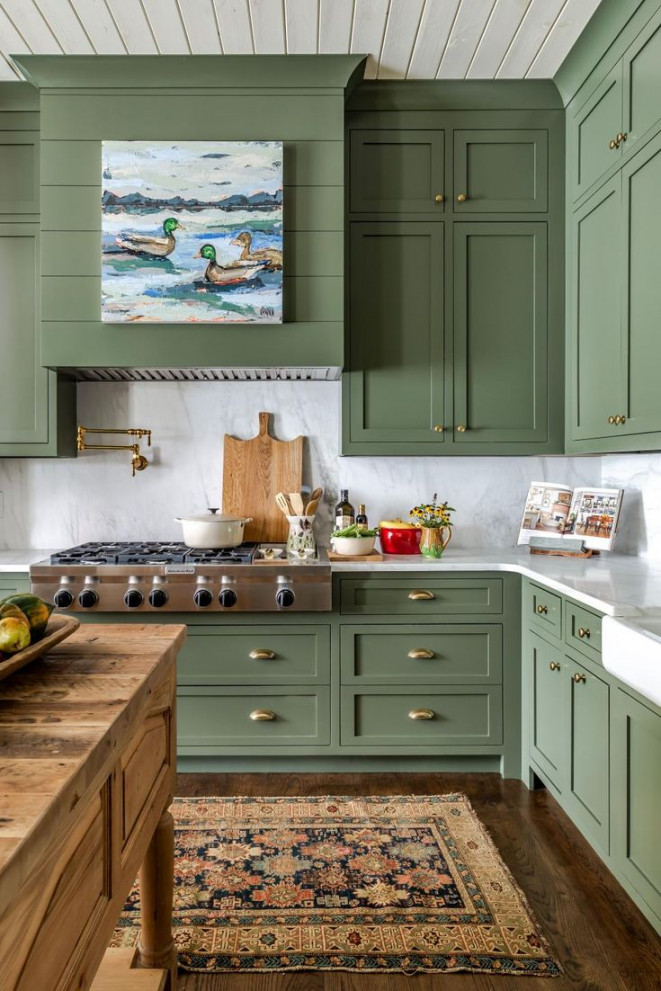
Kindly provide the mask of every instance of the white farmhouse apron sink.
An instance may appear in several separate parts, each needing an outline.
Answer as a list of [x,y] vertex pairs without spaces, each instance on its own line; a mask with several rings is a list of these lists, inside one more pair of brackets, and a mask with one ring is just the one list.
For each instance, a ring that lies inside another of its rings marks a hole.
[[602,622],[602,659],[605,669],[657,705],[661,706],[661,615],[626,620],[605,616]]

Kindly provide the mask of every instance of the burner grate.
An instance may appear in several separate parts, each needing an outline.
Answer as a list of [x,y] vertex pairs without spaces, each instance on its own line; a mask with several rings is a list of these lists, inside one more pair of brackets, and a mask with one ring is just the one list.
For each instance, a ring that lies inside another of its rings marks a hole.
[[193,549],[180,542],[172,541],[158,541],[128,542],[88,542],[50,556],[50,565],[118,564],[123,565],[157,565],[182,563],[193,564],[217,564],[252,563],[257,546],[256,542],[246,542],[235,548],[221,549]]

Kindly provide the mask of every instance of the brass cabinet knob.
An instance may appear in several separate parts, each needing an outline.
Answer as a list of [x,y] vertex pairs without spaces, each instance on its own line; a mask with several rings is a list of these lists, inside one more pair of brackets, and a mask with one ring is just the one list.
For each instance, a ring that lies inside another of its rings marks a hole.
[[273,650],[267,649],[252,649],[249,654],[250,659],[257,660],[272,660],[276,658],[276,654]]
[[614,150],[619,147],[619,145],[616,139],[611,139],[608,144],[609,149]]
[[434,593],[428,590],[416,589],[408,593],[408,599],[414,601],[426,601],[435,599]]
[[616,139],[618,145],[621,143],[626,141],[628,136],[628,133],[624,132],[625,133],[621,132],[617,134]]
[[411,659],[433,659],[435,655],[434,651],[426,648],[416,648],[409,650],[407,656]]
[[434,199],[436,203],[442,203],[444,202],[444,198],[443,194],[439,193],[435,195]]
[[578,637],[582,639],[589,639],[591,632],[589,628],[579,627],[577,631]]
[[612,415],[608,417],[608,422],[609,424],[614,425],[616,422],[616,417],[613,415]]
[[574,683],[578,684],[586,682],[586,674],[575,673],[573,676]]
[[615,424],[620,425],[626,423],[626,419],[627,419],[625,415],[618,415],[613,418],[615,419],[614,420]]
[[276,719],[276,715],[273,711],[264,709],[253,710],[250,714],[250,719],[253,721],[272,721]]
[[541,615],[546,615],[548,612],[548,607],[545,605],[539,604],[536,609],[537,613]]
[[443,425],[439,424],[435,424],[437,425],[434,425],[433,430],[438,433],[442,433],[444,429]]
[[465,433],[467,429],[466,425],[462,424],[458,424],[456,428],[459,433]]
[[424,708],[419,709],[413,709],[408,714],[408,718],[412,720],[431,720],[435,718],[435,714],[433,710]]
[[457,195],[457,202],[464,203],[468,198],[466,193],[461,193]]
[[561,667],[559,663],[554,661],[551,661],[549,665],[550,670],[552,671],[556,671],[560,670],[560,666]]

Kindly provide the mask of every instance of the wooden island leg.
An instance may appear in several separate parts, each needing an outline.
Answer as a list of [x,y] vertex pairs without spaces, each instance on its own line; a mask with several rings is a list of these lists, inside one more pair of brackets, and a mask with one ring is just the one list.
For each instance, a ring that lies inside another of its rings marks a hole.
[[174,821],[170,811],[165,811],[155,830],[139,873],[141,912],[141,937],[138,946],[138,965],[143,968],[160,968],[170,971],[170,991],[175,991],[177,983],[177,963],[172,931],[172,912],[174,877]]

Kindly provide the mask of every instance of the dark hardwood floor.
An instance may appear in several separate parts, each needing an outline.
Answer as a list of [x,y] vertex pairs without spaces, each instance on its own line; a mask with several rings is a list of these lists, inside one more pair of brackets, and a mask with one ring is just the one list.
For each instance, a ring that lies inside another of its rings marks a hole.
[[550,991],[661,991],[661,940],[545,789],[531,793],[518,781],[503,781],[495,774],[372,774],[190,774],[178,776],[178,795],[200,795],[442,794],[460,791],[466,793],[494,840],[506,864],[525,893],[565,973],[556,979],[461,974],[404,976],[396,974],[358,975],[347,973],[292,973],[252,976],[224,974],[212,975],[179,974],[179,991],[530,991],[546,987]]

